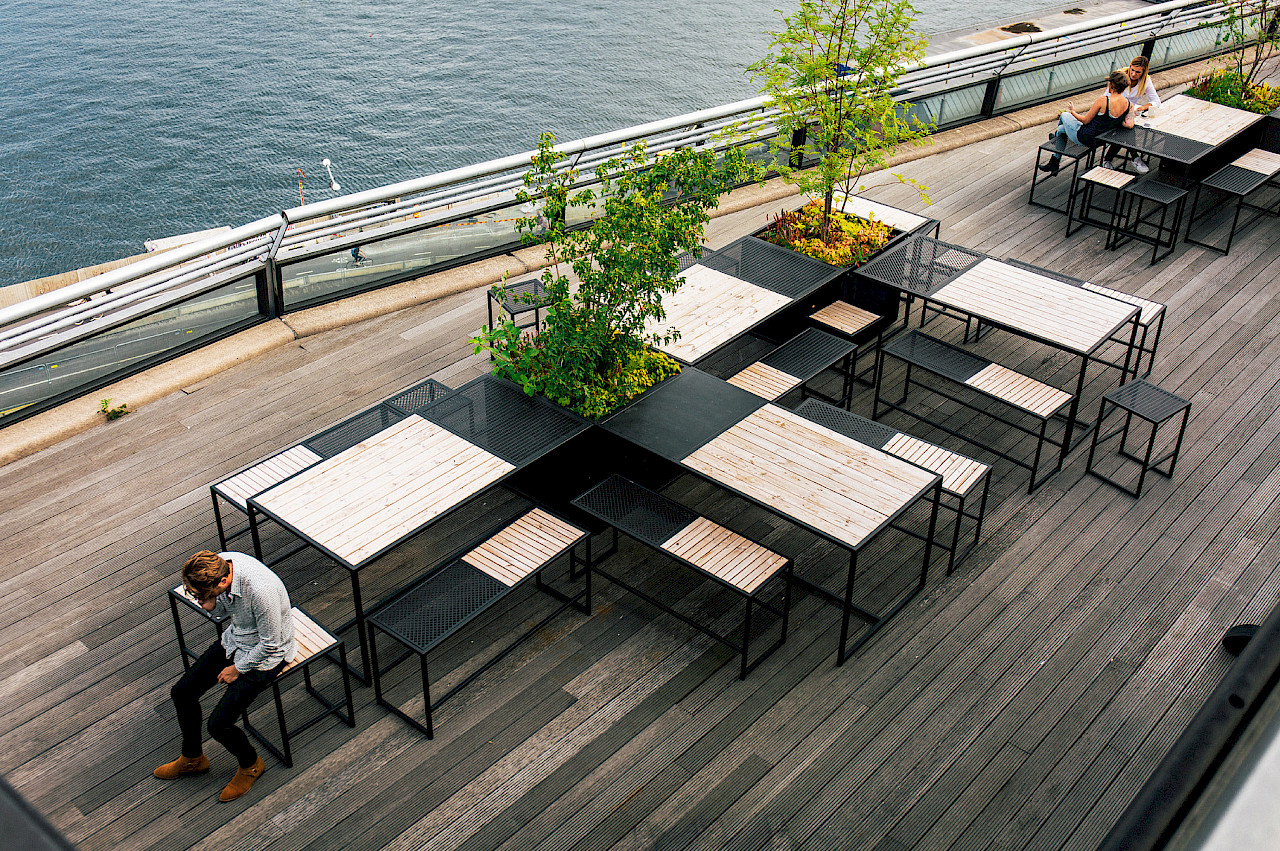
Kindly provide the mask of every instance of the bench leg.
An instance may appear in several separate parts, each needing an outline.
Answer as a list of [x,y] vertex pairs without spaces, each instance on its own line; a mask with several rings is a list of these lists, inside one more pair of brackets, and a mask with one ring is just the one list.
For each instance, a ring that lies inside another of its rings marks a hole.
[[847,578],[842,610],[842,620],[837,659],[837,667],[842,666],[846,658],[846,647],[849,629],[849,623],[852,607],[853,588],[856,576],[857,558],[857,551],[851,551],[849,568]]
[[169,599],[181,660],[184,666],[184,672],[190,671],[190,652],[186,644],[177,601],[171,593]]
[[434,735],[433,728],[433,724],[432,701],[430,691],[428,664],[425,654],[419,656],[424,698],[424,706],[426,722],[425,727],[420,727],[426,735],[428,739],[433,739]]
[[745,680],[748,669],[747,665],[749,648],[753,597],[747,594],[746,599],[743,626],[740,669],[739,680]]

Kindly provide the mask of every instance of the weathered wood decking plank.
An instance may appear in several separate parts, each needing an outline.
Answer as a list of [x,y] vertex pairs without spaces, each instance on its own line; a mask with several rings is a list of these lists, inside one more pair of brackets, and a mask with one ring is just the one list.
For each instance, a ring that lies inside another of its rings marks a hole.
[[[1024,473],[996,460],[983,541],[950,579],[936,565],[927,591],[841,669],[833,667],[836,611],[801,594],[787,645],[739,683],[729,652],[610,586],[597,587],[593,619],[570,612],[440,710],[437,740],[429,743],[356,690],[358,729],[322,724],[297,738],[295,770],[273,765],[248,798],[229,806],[213,801],[230,761],[213,745],[213,774],[166,785],[148,775],[177,745],[167,689],[178,671],[165,595],[185,554],[215,544],[207,484],[413,382],[435,374],[454,386],[485,368],[466,342],[485,316],[480,290],[300,341],[6,468],[0,537],[0,771],[83,848],[540,848],[731,847],[1092,848],[1230,664],[1215,642],[1231,622],[1260,619],[1280,592],[1280,286],[1280,251],[1265,221],[1240,235],[1228,258],[1189,248],[1153,268],[1140,245],[1108,253],[1096,229],[1063,240],[1063,217],[1024,205],[1037,128],[915,162],[902,170],[931,187],[944,239],[1039,264],[1169,305],[1153,380],[1195,403],[1174,482],[1154,478],[1138,502],[1083,474],[1084,450],[1071,454],[1063,471],[1028,498]],[[685,475],[667,492],[774,550],[794,557],[800,574],[829,581],[844,576],[844,555],[813,537]],[[454,526],[387,554],[367,578],[371,600],[517,505],[502,499],[463,510]],[[534,623],[553,603],[531,591],[498,607],[434,659],[446,682],[459,680],[507,638],[510,623]],[[623,544],[624,569],[693,616],[732,629],[741,611],[707,582],[693,587],[657,555]],[[996,331],[972,347],[986,358],[1071,391],[1076,361]],[[345,574],[311,559],[281,568],[297,600],[325,623],[349,615]],[[868,549],[864,593],[873,606],[899,593],[919,559],[919,544],[899,537]],[[982,416],[923,396],[960,428],[1026,452]],[[405,663],[387,679],[392,695],[420,711],[415,671]],[[764,214],[754,210],[713,222],[713,240],[726,244]],[[1112,376],[1092,366],[1081,413],[1091,418]],[[891,419],[921,437],[989,462],[969,446]],[[918,211],[902,186],[890,186],[875,197]],[[956,341],[959,325],[937,319],[927,330]],[[860,389],[853,408],[866,414],[870,395]]]

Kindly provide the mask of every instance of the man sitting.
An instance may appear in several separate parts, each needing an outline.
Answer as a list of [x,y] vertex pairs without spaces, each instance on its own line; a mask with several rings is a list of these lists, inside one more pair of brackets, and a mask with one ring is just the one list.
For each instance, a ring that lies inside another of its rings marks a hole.
[[290,600],[281,579],[260,561],[243,553],[201,551],[190,557],[181,570],[184,589],[208,611],[230,618],[220,637],[196,661],[170,690],[182,735],[182,755],[154,770],[154,776],[165,780],[208,771],[211,764],[203,752],[201,696],[219,682],[228,686],[208,719],[208,733],[236,757],[240,768],[219,795],[224,803],[244,795],[265,769],[265,764],[236,721],[296,653]]

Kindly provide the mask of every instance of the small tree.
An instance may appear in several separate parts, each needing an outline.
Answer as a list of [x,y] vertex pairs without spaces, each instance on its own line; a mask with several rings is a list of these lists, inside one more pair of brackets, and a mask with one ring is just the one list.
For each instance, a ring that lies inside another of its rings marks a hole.
[[[596,168],[599,190],[574,191],[578,171],[562,165],[565,156],[554,148],[554,137],[543,134],[518,200],[540,206],[539,212],[516,222],[526,243],[546,243],[548,265],[541,277],[547,303],[544,328],[535,336],[527,337],[507,319],[475,338],[477,351],[488,349],[494,357],[494,372],[589,417],[599,417],[678,369],[672,360],[649,350],[647,345],[671,339],[672,331],[651,331],[663,318],[662,297],[680,286],[678,254],[699,251],[705,224],[723,192],[754,177],[756,170],[736,148],[719,155],[710,147],[680,149],[651,158],[642,142]],[[588,228],[569,230],[565,225],[567,208],[590,205],[603,202],[602,215]],[[571,268],[579,283],[574,289],[564,267]]]
[[[773,38],[767,57],[747,68],[781,113],[777,121],[778,132],[772,144],[774,151],[787,153],[775,165],[784,178],[804,191],[823,197],[822,238],[829,237],[833,194],[838,185],[848,194],[866,172],[884,167],[890,152],[902,143],[919,140],[933,128],[910,115],[909,105],[896,102],[891,96],[907,66],[923,57],[927,40],[910,28],[917,14],[908,0],[802,0],[798,12],[784,18],[784,29],[769,33]],[[802,170],[795,154],[819,159],[815,168]],[[914,184],[923,194],[923,188],[895,174],[895,178]]]
[[1254,85],[1265,61],[1273,55],[1280,44],[1280,28],[1278,24],[1280,12],[1280,0],[1229,0],[1226,6],[1225,26],[1229,42],[1235,46],[1235,52],[1229,55],[1228,62],[1240,76],[1241,84],[1245,90]]

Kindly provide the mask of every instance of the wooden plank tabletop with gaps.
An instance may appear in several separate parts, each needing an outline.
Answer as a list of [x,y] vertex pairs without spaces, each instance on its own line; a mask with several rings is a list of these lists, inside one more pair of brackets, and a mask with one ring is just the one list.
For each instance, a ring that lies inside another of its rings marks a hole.
[[767,404],[683,459],[686,466],[855,549],[865,543],[891,518],[926,493],[938,477],[917,466],[848,438],[778,406]]
[[1173,135],[1216,146],[1223,143],[1261,119],[1262,115],[1202,100],[1185,95],[1175,95],[1166,101],[1148,118],[1138,119],[1142,125]]
[[680,339],[658,347],[665,353],[686,363],[692,363],[790,303],[788,297],[701,265],[694,265],[684,272],[685,283],[674,293],[667,294],[662,300],[666,316],[662,321],[651,320],[644,325],[646,333],[661,333],[673,327],[680,331]]
[[354,568],[514,470],[514,466],[415,414],[252,499],[255,505],[273,518],[285,524]]
[[856,195],[837,192],[833,196],[833,208],[850,215],[865,219],[874,219],[901,231],[908,232],[913,230],[929,221],[926,217]]
[[755,362],[727,379],[727,383],[772,401],[777,399],[801,383],[801,379],[761,362]]
[[991,259],[984,259],[971,269],[935,292],[929,298],[958,310],[1029,335],[1080,354],[1092,353],[1138,312],[1138,308],[1119,300]]

